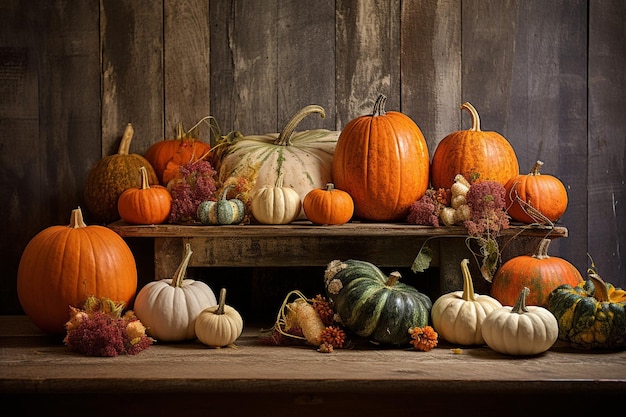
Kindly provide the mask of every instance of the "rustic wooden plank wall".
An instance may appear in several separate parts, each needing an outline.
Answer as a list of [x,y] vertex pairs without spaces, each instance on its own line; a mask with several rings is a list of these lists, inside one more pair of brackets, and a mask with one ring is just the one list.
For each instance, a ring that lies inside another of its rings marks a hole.
[[300,127],[339,129],[354,117],[370,112],[378,93],[388,95],[387,109],[404,111],[422,128],[432,153],[445,134],[469,127],[469,118],[458,109],[463,100],[472,102],[481,114],[483,129],[498,131],[512,142],[524,172],[538,159],[545,161],[544,172],[559,176],[568,188],[571,203],[562,221],[570,229],[570,238],[554,243],[551,254],[571,260],[582,272],[589,264],[587,253],[591,254],[602,277],[626,287],[625,263],[620,249],[626,247],[625,200],[626,123],[622,113],[626,101],[625,4],[622,0],[505,0],[280,1],[274,0],[92,0],[76,2],[65,0],[4,0],[0,5],[0,86],[1,192],[0,314],[19,313],[15,281],[20,254],[30,239],[46,226],[68,223],[70,210],[82,202],[82,187],[93,162],[116,151],[125,124],[132,121],[136,132],[130,151],[141,154],[154,142],[173,135],[178,121],[188,128],[207,114],[216,117],[223,132],[264,133],[278,131],[296,109],[313,102],[326,108],[327,118],[307,118]]

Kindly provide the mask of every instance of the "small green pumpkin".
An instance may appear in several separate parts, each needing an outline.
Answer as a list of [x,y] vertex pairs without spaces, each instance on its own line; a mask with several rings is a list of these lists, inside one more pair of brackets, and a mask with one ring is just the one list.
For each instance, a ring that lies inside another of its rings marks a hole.
[[335,261],[329,263],[325,273],[325,290],[335,312],[346,327],[359,336],[368,338],[376,343],[401,346],[408,344],[411,339],[409,329],[416,327],[423,327],[428,324],[432,303],[429,297],[410,285],[399,282],[400,274],[396,271],[387,276],[376,266],[368,262],[357,260]]
[[227,195],[230,189],[234,188],[234,185],[230,185],[224,189],[220,200],[216,201],[204,201],[198,206],[197,213],[197,217],[203,224],[210,225],[226,225],[239,223],[243,220],[245,213],[245,204],[240,200],[235,198],[233,199],[227,199]]
[[591,349],[595,348],[604,349],[620,349],[626,347],[626,291],[605,282],[591,269],[588,273],[589,279],[574,287],[566,284],[560,286],[553,290],[548,297],[549,309],[557,319],[559,327],[559,338],[577,348]]

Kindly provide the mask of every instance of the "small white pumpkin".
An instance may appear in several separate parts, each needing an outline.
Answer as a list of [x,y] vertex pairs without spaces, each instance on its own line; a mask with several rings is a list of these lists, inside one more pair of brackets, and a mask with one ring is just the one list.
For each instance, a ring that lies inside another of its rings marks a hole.
[[188,264],[192,254],[190,245],[186,244],[183,259],[172,279],[162,279],[148,283],[138,292],[134,305],[135,314],[147,328],[147,334],[159,341],[183,341],[195,338],[195,322],[198,315],[208,307],[217,305],[215,294],[209,286],[204,282],[191,279],[184,279]]
[[262,224],[286,224],[290,223],[298,218],[302,207],[302,201],[297,191],[290,187],[283,186],[283,176],[280,175],[273,186],[265,186],[256,191],[252,197],[250,209],[255,219]]
[[219,347],[231,345],[241,334],[243,330],[243,319],[237,310],[230,306],[225,304],[226,293],[226,289],[222,288],[220,292],[219,301],[217,306],[210,307],[202,311],[198,316],[195,323],[195,332],[198,339],[204,344],[210,347]]
[[490,348],[497,352],[510,355],[534,355],[542,353],[550,349],[557,340],[559,331],[557,320],[549,310],[539,306],[526,306],[526,298],[530,290],[524,286],[514,307],[505,306],[489,313],[483,322],[482,329],[482,334],[485,341]]
[[464,259],[460,262],[464,282],[462,291],[457,291],[442,295],[435,302],[431,310],[431,316],[434,328],[442,338],[451,343],[463,345],[484,345],[481,329],[482,322],[489,313],[502,306],[500,302],[491,296],[474,293],[473,283],[468,265],[469,259]]

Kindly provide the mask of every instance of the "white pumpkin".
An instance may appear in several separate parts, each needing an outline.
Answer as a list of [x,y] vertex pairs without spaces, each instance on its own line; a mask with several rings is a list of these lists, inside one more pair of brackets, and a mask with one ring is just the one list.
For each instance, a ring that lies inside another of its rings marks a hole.
[[283,186],[282,174],[278,178],[275,184],[270,186],[265,186],[256,191],[253,196],[251,202],[250,209],[255,219],[263,224],[287,224],[297,219],[301,211],[302,203],[300,196],[297,191],[292,188]]
[[482,334],[485,341],[490,348],[497,352],[510,355],[535,355],[547,351],[558,339],[559,329],[557,320],[549,310],[539,306],[527,306],[525,301],[530,290],[525,286],[521,292],[515,306],[505,306],[489,313],[483,322],[482,329]]
[[[253,166],[258,166],[258,173],[251,194],[267,186],[274,186],[279,176],[283,175],[285,179],[285,186],[292,188],[299,194],[301,200],[313,189],[324,187],[326,183],[332,182],[332,161],[336,145],[340,132],[323,129],[317,129],[294,132],[297,125],[308,115],[314,113],[320,113],[322,118],[326,116],[323,107],[311,105],[303,108],[293,116],[280,133],[273,133],[262,135],[250,135],[235,139],[234,143],[230,144],[221,162],[219,173],[220,182],[224,182],[230,177],[237,177],[248,171]],[[301,209],[298,218],[305,218],[304,213]]]
[[431,310],[431,316],[434,328],[442,338],[451,343],[463,345],[484,345],[481,329],[482,324],[486,316],[495,309],[502,307],[501,303],[491,296],[478,294],[474,292],[473,284],[468,265],[469,259],[464,259],[460,262],[464,282],[462,291],[457,291],[442,295],[435,302]]
[[192,252],[189,244],[186,244],[184,257],[173,278],[153,281],[145,285],[137,294],[134,304],[134,310],[135,314],[147,328],[147,334],[159,341],[167,341],[172,342],[189,340],[195,338],[195,322],[198,315],[208,307],[218,305],[214,292],[205,282],[184,278]]
[[204,344],[211,347],[220,347],[230,345],[238,339],[243,330],[243,319],[237,310],[230,306],[225,304],[226,292],[226,288],[221,288],[219,301],[217,306],[210,307],[202,311],[197,318],[195,324],[195,331],[198,339]]

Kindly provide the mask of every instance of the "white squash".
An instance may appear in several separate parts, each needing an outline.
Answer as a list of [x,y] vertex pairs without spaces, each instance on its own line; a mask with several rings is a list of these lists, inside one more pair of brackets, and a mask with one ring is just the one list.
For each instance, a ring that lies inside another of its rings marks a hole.
[[164,279],[150,282],[143,287],[137,295],[134,305],[135,314],[147,328],[147,334],[159,341],[183,341],[195,338],[195,321],[198,315],[208,307],[218,305],[214,292],[205,282],[184,278],[192,253],[190,245],[186,244],[183,259],[172,279]]
[[515,306],[505,306],[489,313],[483,322],[482,329],[482,334],[485,341],[490,348],[497,352],[510,355],[535,355],[547,351],[558,339],[559,329],[557,320],[549,310],[539,306],[526,306],[525,300],[530,290],[525,286],[521,292]]
[[474,292],[473,284],[468,265],[469,259],[464,259],[460,262],[464,282],[462,291],[457,291],[442,295],[435,302],[431,310],[431,316],[434,328],[442,338],[451,343],[463,345],[479,345],[484,344],[481,330],[481,326],[486,316],[495,309],[502,307],[501,303],[491,296],[478,294]]
[[[311,105],[303,108],[293,116],[280,133],[273,133],[262,135],[251,135],[238,138],[228,148],[221,162],[219,173],[220,182],[224,182],[230,177],[236,177],[247,171],[252,166],[259,166],[258,173],[251,194],[267,186],[274,186],[279,176],[283,175],[285,179],[285,186],[292,188],[299,194],[301,200],[313,189],[324,187],[326,183],[332,182],[332,161],[336,145],[340,132],[323,129],[317,129],[294,132],[297,125],[309,114],[319,113],[323,119],[326,113],[322,107],[315,105]],[[304,213],[302,209],[297,217],[305,219]]]
[[195,324],[195,331],[198,339],[204,344],[211,347],[221,347],[230,345],[238,339],[243,330],[243,319],[237,310],[230,306],[225,304],[226,292],[226,288],[221,288],[219,301],[217,306],[210,307],[202,311],[197,318]]
[[274,185],[269,186],[265,186],[256,191],[252,197],[250,209],[255,219],[263,224],[287,224],[297,219],[301,211],[302,203],[300,196],[297,191],[289,187],[283,186],[283,180],[281,174]]

